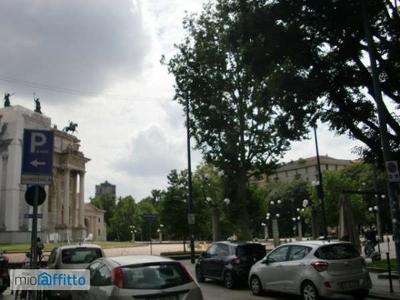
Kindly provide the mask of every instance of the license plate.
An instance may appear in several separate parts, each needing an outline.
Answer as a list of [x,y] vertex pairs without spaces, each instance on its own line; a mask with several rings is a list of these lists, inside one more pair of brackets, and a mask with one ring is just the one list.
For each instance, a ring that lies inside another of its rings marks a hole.
[[343,289],[347,289],[357,287],[359,286],[358,281],[351,281],[349,282],[345,282],[341,283],[342,290]]

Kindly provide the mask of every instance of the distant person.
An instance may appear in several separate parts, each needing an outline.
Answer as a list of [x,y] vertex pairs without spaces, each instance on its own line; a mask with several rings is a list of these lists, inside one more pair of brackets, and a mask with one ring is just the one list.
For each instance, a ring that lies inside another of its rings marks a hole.
[[37,255],[39,263],[40,266],[41,264],[41,260],[43,253],[44,245],[41,240],[39,236],[37,239],[36,247],[37,251]]

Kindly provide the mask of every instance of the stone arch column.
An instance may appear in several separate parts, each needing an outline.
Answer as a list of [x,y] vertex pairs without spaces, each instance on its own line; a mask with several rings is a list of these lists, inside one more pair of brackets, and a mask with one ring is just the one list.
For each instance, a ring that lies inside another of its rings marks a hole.
[[70,223],[70,210],[69,212],[70,204],[70,171],[69,169],[65,169],[64,172],[64,185],[63,212],[63,223],[64,227],[68,228]]
[[0,191],[1,189],[0,198],[0,230],[4,231],[5,229],[6,231],[5,218],[5,210],[6,194],[6,190],[7,170],[8,155],[9,154],[5,153],[1,155],[2,160],[0,164],[0,175],[1,173],[0,182]]
[[81,171],[79,174],[80,176],[79,195],[79,219],[79,227],[84,228],[85,228],[84,223],[84,196],[85,178],[85,171]]

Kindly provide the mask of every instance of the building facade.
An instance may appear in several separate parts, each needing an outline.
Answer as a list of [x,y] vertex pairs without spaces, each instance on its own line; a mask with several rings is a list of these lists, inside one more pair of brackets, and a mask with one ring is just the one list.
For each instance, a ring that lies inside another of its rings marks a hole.
[[[304,159],[302,158],[296,161],[292,161],[288,163],[283,164],[277,169],[273,175],[268,176],[268,178],[264,177],[262,180],[255,182],[258,186],[263,187],[269,182],[290,182],[297,179],[301,179],[309,182],[318,181],[318,161],[316,156],[307,158]],[[330,157],[327,155],[324,156],[319,156],[320,162],[321,171],[322,173],[327,170],[340,170],[344,168],[349,165],[355,162],[351,160],[338,159]]]
[[115,198],[116,198],[116,185],[114,185],[110,183],[107,181],[105,181],[105,182],[95,186],[95,197],[98,197],[103,194],[108,194]]
[[80,150],[80,140],[73,135],[59,130],[55,127],[51,128],[51,119],[41,113],[32,111],[21,106],[16,105],[0,109],[0,155],[1,159],[0,168],[0,243],[27,243],[31,240],[32,219],[28,217],[32,212],[32,207],[26,203],[25,198],[26,185],[21,184],[21,175],[24,129],[52,130],[54,134],[53,175],[52,185],[45,185],[47,197],[43,204],[38,207],[38,212],[42,217],[38,219],[38,235],[43,241],[52,242],[84,241],[88,234],[87,222],[85,220],[84,188],[85,184],[85,165],[90,159],[86,158]]
[[[269,176],[271,180],[283,182],[292,181],[295,179],[302,179],[306,181],[318,181],[318,161],[316,156],[304,159],[300,159],[296,161],[292,161],[283,165],[277,169],[276,173],[272,176]],[[353,161],[333,158],[327,155],[323,156],[320,155],[319,158],[320,162],[321,172],[328,171],[328,170],[333,171],[341,170],[348,165],[353,163]]]

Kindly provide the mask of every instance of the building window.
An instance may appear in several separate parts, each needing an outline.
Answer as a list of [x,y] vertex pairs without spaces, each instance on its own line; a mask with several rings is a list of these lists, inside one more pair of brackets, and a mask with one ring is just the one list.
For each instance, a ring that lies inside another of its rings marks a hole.
[[99,224],[101,221],[101,219],[99,217],[98,220]]
[[329,170],[329,166],[330,165],[326,164],[326,170]]
[[98,229],[98,235],[99,237],[101,232],[100,229]]

